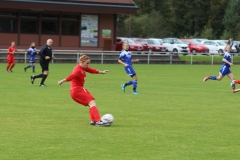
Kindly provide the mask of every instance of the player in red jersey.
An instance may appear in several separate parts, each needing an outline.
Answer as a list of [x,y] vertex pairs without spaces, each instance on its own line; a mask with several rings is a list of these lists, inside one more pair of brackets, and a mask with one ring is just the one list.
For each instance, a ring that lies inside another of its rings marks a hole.
[[76,102],[85,106],[90,106],[89,113],[91,121],[90,125],[103,126],[107,126],[111,124],[101,122],[101,118],[98,109],[97,110],[95,99],[88,90],[84,88],[84,85],[86,77],[86,72],[94,74],[105,74],[110,71],[108,70],[100,71],[89,67],[90,59],[87,55],[81,54],[80,58],[79,59],[79,63],[73,70],[72,74],[67,77],[64,79],[59,81],[58,84],[61,85],[62,83],[71,81],[70,94],[73,100]]
[[10,72],[8,71],[12,72],[12,68],[15,66],[15,62],[14,55],[17,50],[15,46],[15,42],[11,42],[11,46],[8,48],[8,52],[7,61],[8,64],[6,68],[6,72]]

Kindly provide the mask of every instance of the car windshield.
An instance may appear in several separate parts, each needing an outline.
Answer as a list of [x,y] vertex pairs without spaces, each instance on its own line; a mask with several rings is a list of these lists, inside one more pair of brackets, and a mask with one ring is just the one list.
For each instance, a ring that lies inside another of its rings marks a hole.
[[125,39],[122,41],[129,43],[134,43],[135,45],[135,42],[131,39]]
[[190,44],[190,42],[186,41],[181,41],[185,44]]
[[202,44],[200,42],[196,40],[192,40],[192,44]]
[[219,44],[221,46],[225,46],[227,45],[223,42],[217,42],[217,44]]
[[148,42],[148,44],[155,44],[159,45],[161,43],[159,41],[155,40],[147,40]]
[[181,40],[177,39],[173,39],[174,44],[184,44]]

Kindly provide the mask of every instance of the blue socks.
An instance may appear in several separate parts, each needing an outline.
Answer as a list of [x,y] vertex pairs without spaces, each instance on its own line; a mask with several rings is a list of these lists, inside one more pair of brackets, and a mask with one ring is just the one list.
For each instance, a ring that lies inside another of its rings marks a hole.
[[29,65],[25,68],[31,68],[33,66]]
[[126,83],[125,82],[125,87],[129,85],[132,85],[133,83],[132,79],[131,81],[130,81]]
[[136,91],[137,85],[137,80],[133,80],[133,91]]
[[31,66],[34,68],[32,68],[34,73],[35,71],[35,66]]
[[213,80],[217,80],[217,76],[210,76],[210,79]]

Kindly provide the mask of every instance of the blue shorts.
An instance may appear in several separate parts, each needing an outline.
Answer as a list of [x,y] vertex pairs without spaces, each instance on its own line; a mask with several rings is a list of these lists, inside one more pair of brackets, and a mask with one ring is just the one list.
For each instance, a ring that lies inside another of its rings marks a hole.
[[224,65],[220,68],[220,70],[219,74],[223,76],[227,75],[231,73],[232,73],[229,67],[228,67]]
[[35,63],[35,58],[30,57],[30,63]]
[[126,73],[130,76],[132,76],[136,75],[136,73],[133,68],[132,65],[130,65],[126,67],[125,68]]

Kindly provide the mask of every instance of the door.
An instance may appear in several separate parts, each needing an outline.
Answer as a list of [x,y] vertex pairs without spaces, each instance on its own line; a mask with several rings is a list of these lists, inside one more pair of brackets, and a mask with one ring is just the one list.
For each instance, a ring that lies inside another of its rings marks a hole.
[[112,46],[111,46],[112,44],[112,40],[104,40],[104,45],[103,50],[108,51],[112,50]]

